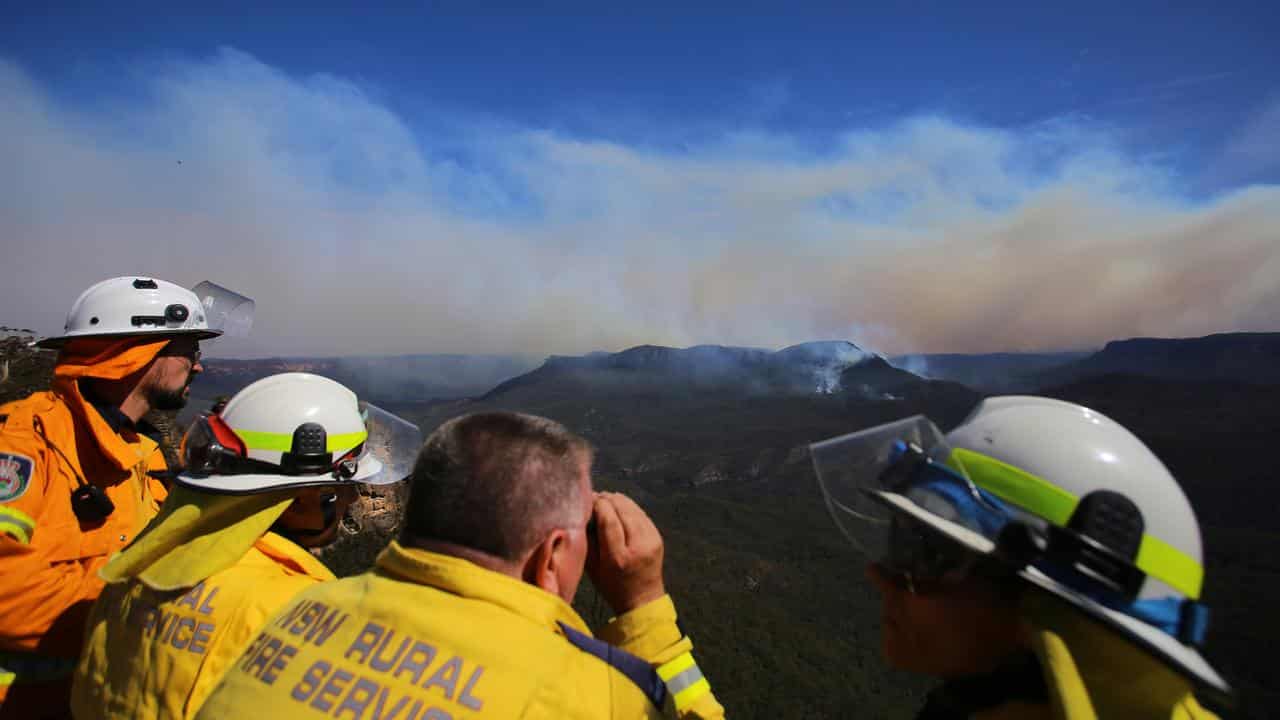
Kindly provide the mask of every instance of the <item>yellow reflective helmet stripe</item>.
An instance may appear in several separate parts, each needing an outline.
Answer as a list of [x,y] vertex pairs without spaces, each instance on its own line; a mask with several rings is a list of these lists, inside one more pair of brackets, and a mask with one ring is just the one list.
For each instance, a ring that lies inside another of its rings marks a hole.
[[22,511],[12,507],[0,506],[0,533],[7,533],[23,544],[29,544],[36,525],[35,521],[28,515]]
[[710,690],[710,686],[695,662],[691,653],[686,652],[657,667],[657,673],[664,682],[678,712],[686,709]]
[[[248,449],[253,450],[288,452],[292,449],[293,437],[292,433],[279,433],[234,429],[235,433],[244,441]],[[367,431],[363,431],[331,435],[327,436],[326,451],[331,453],[336,451],[349,449],[365,441],[368,436]]]
[[1036,476],[994,458],[962,448],[955,448],[951,454],[949,464],[979,486],[1004,500],[1029,511],[1056,525],[1066,526],[1079,500],[1072,494]]
[[[1079,498],[1050,482],[1018,468],[981,453],[962,448],[952,450],[945,464],[963,474],[979,487],[1012,504],[1059,526],[1066,526],[1077,506]],[[1155,536],[1144,533],[1134,565],[1147,574],[1163,582],[1193,600],[1198,600],[1203,582],[1203,566],[1187,554]]]
[[[1155,536],[1144,533],[1138,552],[1135,565],[1149,574],[1162,580],[1174,588],[1182,592],[1193,600],[1198,600],[1203,581],[1204,570],[1202,565],[1186,554]],[[1146,568],[1159,568],[1158,572],[1151,571]]]

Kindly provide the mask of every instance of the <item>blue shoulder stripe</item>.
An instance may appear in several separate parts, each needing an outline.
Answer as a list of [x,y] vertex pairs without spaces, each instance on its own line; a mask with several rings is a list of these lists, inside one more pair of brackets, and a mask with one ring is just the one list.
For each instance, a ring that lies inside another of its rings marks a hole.
[[663,708],[667,697],[667,689],[660,677],[651,665],[643,660],[621,649],[578,631],[561,622],[559,624],[569,642],[579,649],[598,658],[613,667],[628,679],[658,708]]

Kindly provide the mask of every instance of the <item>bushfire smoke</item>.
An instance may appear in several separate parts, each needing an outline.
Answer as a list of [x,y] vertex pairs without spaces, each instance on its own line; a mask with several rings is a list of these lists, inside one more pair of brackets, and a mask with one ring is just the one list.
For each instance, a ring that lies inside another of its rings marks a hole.
[[780,135],[728,133],[701,146],[674,150],[577,137],[439,110],[408,118],[356,83],[332,76],[292,77],[239,52],[227,50],[205,60],[151,62],[119,82],[117,96],[86,110],[10,63],[0,62],[0,222],[7,272],[0,289],[1,320],[54,333],[78,291],[108,274],[150,273],[187,284],[209,277],[257,299],[258,317],[251,340],[225,342],[219,354],[361,355],[421,352],[573,353],[651,343],[681,346],[703,343],[778,347],[815,338],[845,338],[881,352],[969,352],[1088,347],[1126,336],[1184,336],[1231,330],[1275,330],[1280,316],[1280,186],[1250,186],[1204,198],[1187,195],[1196,178],[1125,151],[1107,132],[1069,119],[1017,130],[978,127],[926,114],[874,129],[852,129],[821,150]]

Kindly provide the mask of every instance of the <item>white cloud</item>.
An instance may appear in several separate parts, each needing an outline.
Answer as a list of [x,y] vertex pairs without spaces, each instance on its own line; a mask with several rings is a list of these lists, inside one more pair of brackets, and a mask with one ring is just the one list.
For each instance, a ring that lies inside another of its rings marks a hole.
[[191,284],[208,276],[258,299],[258,323],[251,341],[226,343],[221,353],[361,354],[423,351],[576,352],[642,343],[779,345],[816,338],[849,338],[885,350],[971,351],[1089,346],[1117,337],[1280,329],[1280,187],[1262,185],[1196,204],[1179,196],[1177,175],[1127,156],[1079,122],[1047,123],[1022,134],[919,116],[879,130],[850,131],[833,149],[817,152],[784,135],[738,133],[681,153],[568,136],[536,128],[482,125],[443,139],[410,128],[449,127],[451,117],[401,118],[355,84],[330,76],[292,77],[233,50],[208,60],[148,66],[121,100],[86,107],[59,99],[12,64],[0,63],[0,226],[8,278],[0,287],[1,322],[55,330],[78,290],[107,275],[141,272]]

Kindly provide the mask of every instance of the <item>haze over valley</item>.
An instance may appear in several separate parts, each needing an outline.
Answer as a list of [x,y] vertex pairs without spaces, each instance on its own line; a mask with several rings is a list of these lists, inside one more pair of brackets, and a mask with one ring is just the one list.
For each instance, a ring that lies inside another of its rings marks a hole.
[[[595,484],[634,496],[666,537],[667,582],[716,694],[733,718],[913,717],[930,682],[888,669],[880,655],[880,604],[858,557],[828,517],[806,448],[811,442],[920,413],[950,429],[990,394],[1037,393],[1088,405],[1129,427],[1167,463],[1196,509],[1206,550],[1207,656],[1241,692],[1236,718],[1272,718],[1280,707],[1280,667],[1259,651],[1280,643],[1279,466],[1271,452],[1280,424],[1280,23],[1275,5],[1138,6],[951,3],[617,7],[569,2],[526,7],[466,3],[176,6],[146,2],[122,5],[15,4],[0,27],[0,403],[47,387],[55,357],[29,341],[59,334],[75,297],[103,278],[144,274],[190,287],[209,279],[256,301],[251,334],[203,342],[203,367],[182,413],[152,413],[173,464],[185,423],[258,378],[289,370],[323,374],[429,431],[458,414],[502,408],[545,415],[584,435],[597,449]],[[397,530],[404,485],[366,490],[325,559],[340,574],[363,572]],[[609,614],[587,583],[575,605],[596,626]]]

